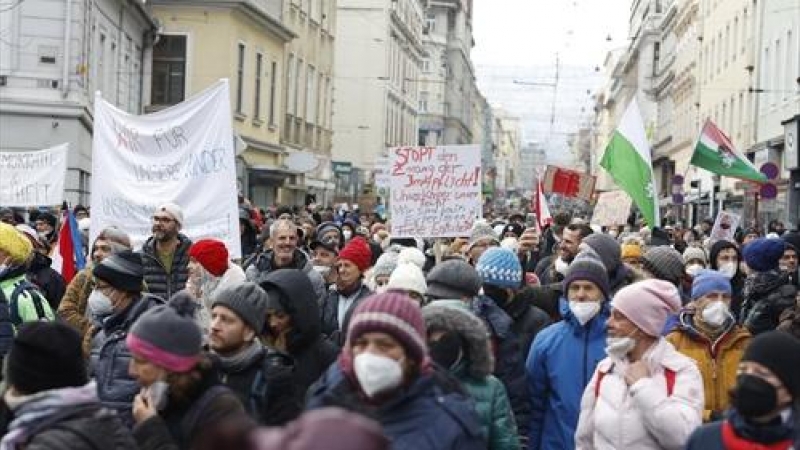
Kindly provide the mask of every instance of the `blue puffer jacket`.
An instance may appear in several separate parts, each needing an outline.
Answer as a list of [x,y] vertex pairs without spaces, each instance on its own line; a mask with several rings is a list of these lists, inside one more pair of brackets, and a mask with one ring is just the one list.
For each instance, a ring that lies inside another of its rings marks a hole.
[[131,358],[131,354],[125,342],[129,330],[137,318],[149,309],[164,302],[158,297],[145,294],[142,298],[134,301],[124,310],[116,313],[105,319],[102,326],[92,339],[91,358],[91,376],[95,378],[97,383],[98,397],[103,405],[116,411],[126,425],[133,426],[133,421],[131,409],[134,397],[140,391],[140,386],[128,373],[128,368]]
[[533,411],[530,425],[529,442],[530,448],[541,450],[555,450],[574,449],[574,438],[580,412],[580,404],[583,393],[593,374],[597,363],[606,357],[605,350],[606,342],[606,322],[610,314],[609,302],[605,301],[599,313],[582,327],[569,308],[567,301],[563,297],[560,301],[560,310],[563,320],[544,329],[536,336],[525,365],[533,401]]
[[486,444],[481,434],[480,422],[471,400],[463,394],[447,390],[437,382],[435,375],[422,375],[408,387],[384,404],[376,407],[367,405],[358,389],[341,371],[339,364],[334,364],[328,370],[309,391],[308,410],[331,406],[339,407],[363,414],[379,422],[390,440],[392,450],[486,450]]

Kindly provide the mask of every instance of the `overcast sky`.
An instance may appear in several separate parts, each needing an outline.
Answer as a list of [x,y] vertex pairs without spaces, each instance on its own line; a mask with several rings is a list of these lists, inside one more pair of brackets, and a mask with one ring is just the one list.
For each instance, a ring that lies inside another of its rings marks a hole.
[[[557,51],[563,63],[586,65],[591,67],[601,64],[607,50],[625,44],[628,27],[630,0],[474,0],[473,32],[476,44],[472,53],[474,64],[489,65],[521,65],[526,66],[553,63]],[[610,34],[612,42],[605,40]]]

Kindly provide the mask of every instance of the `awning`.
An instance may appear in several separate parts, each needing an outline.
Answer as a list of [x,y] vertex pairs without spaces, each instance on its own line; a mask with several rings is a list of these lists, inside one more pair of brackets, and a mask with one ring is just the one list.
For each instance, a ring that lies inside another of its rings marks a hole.
[[283,180],[296,173],[273,166],[259,165],[247,167],[251,184],[257,184],[280,185],[285,181]]
[[240,138],[250,147],[257,150],[278,155],[286,153],[286,149],[282,146],[263,141],[257,140],[240,134]]

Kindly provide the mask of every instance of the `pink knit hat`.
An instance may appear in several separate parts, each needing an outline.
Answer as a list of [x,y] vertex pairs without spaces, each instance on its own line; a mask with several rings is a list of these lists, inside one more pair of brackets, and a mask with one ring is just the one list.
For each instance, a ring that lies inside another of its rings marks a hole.
[[672,283],[657,279],[648,279],[630,285],[623,288],[614,296],[612,304],[614,309],[620,312],[645,333],[654,337],[660,336],[669,315],[678,313],[682,305],[680,295],[677,289]]

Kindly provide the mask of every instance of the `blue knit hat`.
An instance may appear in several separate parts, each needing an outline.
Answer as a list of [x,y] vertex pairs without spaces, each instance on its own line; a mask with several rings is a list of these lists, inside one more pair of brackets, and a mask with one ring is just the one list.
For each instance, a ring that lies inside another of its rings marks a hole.
[[779,265],[779,261],[784,252],[786,244],[781,239],[759,238],[745,245],[743,249],[743,256],[748,267],[757,272],[764,272],[777,269]]
[[507,249],[499,247],[492,247],[485,251],[481,256],[475,268],[485,284],[506,288],[516,289],[522,285],[523,270],[517,256],[511,251]]
[[693,280],[691,294],[691,299],[696,300],[712,292],[722,292],[732,295],[732,288],[729,279],[719,271],[704,269],[699,271]]

